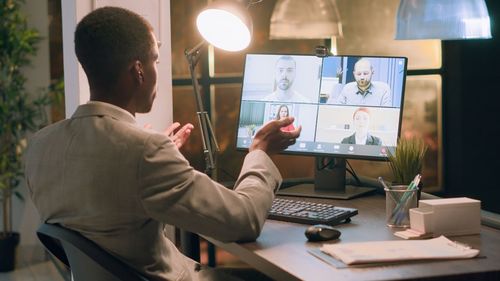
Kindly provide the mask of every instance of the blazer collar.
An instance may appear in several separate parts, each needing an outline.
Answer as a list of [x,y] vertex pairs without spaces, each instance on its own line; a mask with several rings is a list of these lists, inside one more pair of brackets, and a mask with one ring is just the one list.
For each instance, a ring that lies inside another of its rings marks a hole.
[[108,116],[114,119],[134,124],[136,124],[136,120],[133,115],[121,108],[111,104],[103,102],[90,101],[90,102],[86,104],[80,105],[72,116],[72,118],[78,118],[94,116]]

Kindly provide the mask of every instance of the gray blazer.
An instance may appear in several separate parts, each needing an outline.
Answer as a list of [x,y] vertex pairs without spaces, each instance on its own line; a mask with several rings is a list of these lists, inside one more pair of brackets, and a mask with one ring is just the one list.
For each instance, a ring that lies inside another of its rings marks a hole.
[[[382,145],[382,143],[381,139],[375,136],[368,134],[368,136],[365,144],[368,145]],[[356,144],[355,133],[348,137],[342,138],[344,139],[340,142],[343,144]]]
[[155,280],[205,280],[196,263],[179,252],[174,244],[165,236],[164,229],[166,224],[174,225],[185,230],[213,237],[221,241],[254,240],[259,235],[273,200],[275,191],[281,183],[281,177],[276,167],[265,152],[258,150],[247,154],[240,175],[233,190],[228,189],[192,168],[170,139],[163,135],[141,128],[130,114],[115,106],[103,103],[90,103],[79,106],[73,117],[42,129],[30,141],[26,156],[26,178],[31,197],[43,220],[49,223],[58,223],[77,231]]

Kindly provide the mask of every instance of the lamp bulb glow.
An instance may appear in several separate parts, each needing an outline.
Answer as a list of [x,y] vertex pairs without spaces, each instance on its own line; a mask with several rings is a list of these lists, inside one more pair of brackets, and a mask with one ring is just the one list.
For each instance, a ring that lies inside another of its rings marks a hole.
[[228,51],[239,51],[247,47],[251,40],[251,31],[239,17],[227,11],[220,9],[207,9],[199,14],[196,22],[198,30],[205,40],[216,47]]

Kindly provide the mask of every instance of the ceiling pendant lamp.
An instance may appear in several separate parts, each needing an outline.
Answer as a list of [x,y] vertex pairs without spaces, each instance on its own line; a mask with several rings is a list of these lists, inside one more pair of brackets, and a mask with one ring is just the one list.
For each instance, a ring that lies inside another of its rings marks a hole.
[[270,39],[329,39],[333,37],[342,37],[342,27],[339,13],[336,4],[336,0],[278,0],[275,5],[271,18],[270,27]]
[[395,38],[398,40],[419,39],[434,39],[449,40],[472,39],[487,39],[491,38],[490,20],[487,8],[484,0],[401,0],[397,15],[397,25]]

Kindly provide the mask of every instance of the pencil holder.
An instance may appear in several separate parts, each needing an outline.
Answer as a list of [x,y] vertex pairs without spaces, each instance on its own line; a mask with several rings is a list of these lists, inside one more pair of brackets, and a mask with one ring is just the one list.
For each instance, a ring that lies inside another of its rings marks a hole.
[[387,226],[392,227],[410,227],[409,209],[417,207],[418,192],[418,188],[412,189],[408,189],[408,185],[395,185],[389,189],[385,187],[386,201],[386,220]]

